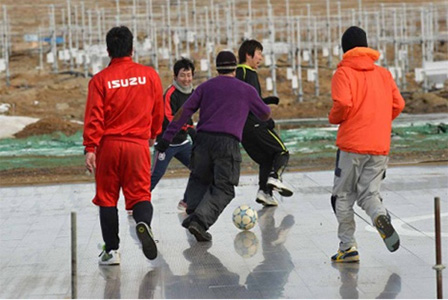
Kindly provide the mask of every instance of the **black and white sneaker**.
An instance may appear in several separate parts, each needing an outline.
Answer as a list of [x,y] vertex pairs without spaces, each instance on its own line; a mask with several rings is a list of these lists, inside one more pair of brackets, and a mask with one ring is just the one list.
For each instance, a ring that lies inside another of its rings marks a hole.
[[400,242],[399,237],[392,225],[391,222],[390,216],[382,215],[381,215],[376,218],[375,222],[375,226],[380,234],[380,235],[384,241],[389,251],[393,252],[397,250],[399,248]]
[[279,194],[285,197],[289,197],[293,195],[293,193],[292,189],[287,186],[286,184],[281,181],[281,179],[279,179],[275,178],[271,176],[268,178],[267,185],[268,187],[279,192]]
[[144,255],[150,260],[154,260],[157,256],[157,247],[153,237],[153,234],[150,227],[144,222],[140,222],[136,224],[136,229],[137,235],[138,237],[141,242]]

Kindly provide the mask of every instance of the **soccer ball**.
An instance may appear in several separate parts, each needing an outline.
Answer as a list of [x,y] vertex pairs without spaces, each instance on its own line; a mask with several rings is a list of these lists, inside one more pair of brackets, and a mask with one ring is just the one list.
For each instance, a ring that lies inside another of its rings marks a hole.
[[234,246],[235,250],[241,257],[245,258],[249,258],[253,256],[257,253],[258,247],[259,242],[257,237],[253,232],[249,231],[242,231],[237,234],[234,240]]
[[256,224],[258,219],[257,212],[247,205],[241,205],[234,210],[232,218],[234,224],[238,229],[245,230],[249,230],[253,228]]

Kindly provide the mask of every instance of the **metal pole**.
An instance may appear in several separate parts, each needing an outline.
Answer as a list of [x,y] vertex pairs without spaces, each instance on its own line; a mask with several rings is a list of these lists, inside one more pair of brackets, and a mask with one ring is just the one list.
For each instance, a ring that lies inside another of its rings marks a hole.
[[4,55],[6,71],[6,84],[9,88],[10,84],[10,80],[9,61],[9,49],[8,36],[7,27],[8,29],[7,22],[8,24],[7,10],[6,5],[3,5],[3,17],[4,25],[3,23],[4,39]]
[[71,295],[72,299],[76,299],[77,297],[77,232],[76,228],[77,218],[76,212],[71,212]]
[[271,64],[270,68],[272,81],[273,85],[273,95],[277,97],[276,76],[276,60],[274,51],[275,35],[274,17],[272,5],[268,2],[268,20],[269,34],[270,50]]
[[166,1],[167,7],[167,23],[168,39],[169,57],[169,69],[171,70],[173,66],[172,49],[172,42],[171,23],[171,18],[170,9],[171,11],[170,4],[170,0],[168,0]]
[[156,27],[152,27],[153,45],[154,45],[153,58],[154,67],[157,72],[159,72],[158,56],[158,52],[157,35],[157,31]]
[[342,31],[342,21],[341,6],[341,2],[339,1],[337,2],[338,18],[338,47],[339,51],[338,52],[340,60],[342,60],[343,52],[341,43]]
[[42,36],[41,27],[39,27],[38,30],[38,35],[39,53],[39,70],[43,70],[43,49]]
[[437,282],[437,299],[443,299],[443,289],[442,272],[445,267],[442,263],[442,253],[441,236],[441,232],[440,209],[440,200],[439,196],[434,198],[435,210],[435,231],[436,245],[435,243],[436,249],[436,265],[432,268],[436,270]]
[[58,60],[57,54],[56,37],[56,35],[55,14],[54,5],[50,5],[50,25],[52,33],[51,38],[51,50],[53,54],[53,71],[54,73],[58,73],[58,64],[57,60]]
[[120,22],[120,9],[119,0],[116,0],[116,26],[119,26]]
[[81,14],[82,30],[81,35],[82,33],[83,51],[84,49],[83,57],[84,77],[87,78],[88,76],[88,66],[87,62],[88,52],[87,42],[88,44],[86,32],[85,11],[84,3],[82,0],[81,5]]
[[320,92],[319,74],[318,69],[318,58],[317,54],[318,50],[317,39],[317,19],[318,18],[314,17],[314,58],[315,78],[315,96],[319,96]]
[[134,47],[133,52],[134,50],[133,57],[134,61],[138,63],[139,61],[139,53],[137,49],[138,42],[137,38],[138,34],[137,23],[137,13],[136,0],[133,0],[132,10],[133,20],[133,37],[134,35],[133,41]]
[[227,0],[226,20],[226,34],[227,44],[227,48],[231,49],[233,48],[233,44],[232,42],[233,40],[231,34],[231,11],[230,13],[231,7],[230,0]]
[[252,38],[252,0],[248,0],[248,29],[247,27],[248,37],[249,39]]
[[74,62],[72,52],[72,47],[73,49],[72,42],[72,36],[71,17],[71,0],[67,0],[67,4],[68,28],[68,36],[69,42],[68,40],[69,58],[69,63],[70,71],[73,72],[74,64]]
[[300,18],[298,18],[297,21],[297,67],[298,83],[299,87],[298,96],[298,100],[299,102],[303,102],[303,95],[302,78],[301,59],[301,35]]
[[185,29],[186,53],[187,57],[190,58],[190,49],[189,32],[189,28],[188,5],[188,1],[186,1],[184,2],[185,12]]
[[79,25],[78,21],[79,17],[78,14],[78,6],[76,5],[74,6],[75,26],[76,30],[75,31],[75,46],[76,50],[79,50]]
[[332,66],[332,43],[331,30],[331,26],[330,21],[331,23],[330,12],[330,0],[328,0],[326,1],[327,17],[327,25],[326,23],[327,29],[328,47],[329,52],[328,61],[328,67],[331,68]]
[[206,5],[205,10],[205,21],[206,37],[205,48],[207,59],[208,68],[207,73],[207,78],[210,79],[212,75],[211,71],[210,54],[212,51],[212,49],[209,49],[209,45],[210,46],[214,43],[210,42],[210,38],[209,19],[209,15],[208,8]]
[[195,51],[197,54],[198,50],[198,41],[197,36],[198,38],[197,31],[197,19],[196,4],[196,0],[193,0],[193,8],[192,12],[193,18],[193,29],[195,36],[194,45],[195,47]]
[[362,0],[358,0],[358,26],[361,27],[362,27]]
[[183,52],[181,35],[181,25],[182,21],[181,8],[181,4],[180,0],[177,0],[177,24],[176,35],[178,36],[177,40],[176,49],[175,48],[176,54],[176,59],[180,59],[180,55],[178,54]]

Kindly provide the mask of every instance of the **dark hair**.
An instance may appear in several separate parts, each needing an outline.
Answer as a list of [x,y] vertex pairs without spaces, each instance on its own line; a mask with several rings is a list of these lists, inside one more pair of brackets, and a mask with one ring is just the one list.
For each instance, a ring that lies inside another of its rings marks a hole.
[[246,54],[250,55],[252,58],[254,55],[256,50],[258,50],[263,51],[263,47],[261,43],[256,40],[252,39],[253,40],[245,40],[241,45],[238,51],[239,60],[239,64],[245,63],[246,61]]
[[181,69],[190,70],[191,70],[193,77],[194,75],[195,68],[193,62],[190,60],[182,57],[182,58],[175,62],[173,69],[174,73],[175,76],[177,77]]
[[133,36],[130,30],[125,26],[118,27],[114,27],[110,29],[106,36],[106,42],[108,51],[111,58],[117,58],[124,57],[132,55],[133,45]]

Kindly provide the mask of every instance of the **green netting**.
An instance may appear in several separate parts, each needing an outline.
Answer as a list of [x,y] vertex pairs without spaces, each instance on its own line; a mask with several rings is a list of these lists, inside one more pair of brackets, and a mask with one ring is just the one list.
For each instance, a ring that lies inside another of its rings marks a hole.
[[[0,139],[0,170],[5,170],[19,168],[34,168],[64,166],[83,165],[82,131],[73,135],[68,137],[60,133],[49,135],[35,136],[24,139]],[[281,136],[292,156],[314,159],[334,156],[336,149],[335,143],[337,131],[337,127],[323,127],[321,128],[298,128],[279,131]],[[391,152],[415,152],[448,149],[448,126],[443,123],[439,124],[407,125],[394,126],[392,135]]]

